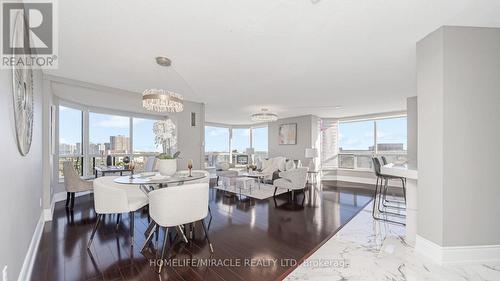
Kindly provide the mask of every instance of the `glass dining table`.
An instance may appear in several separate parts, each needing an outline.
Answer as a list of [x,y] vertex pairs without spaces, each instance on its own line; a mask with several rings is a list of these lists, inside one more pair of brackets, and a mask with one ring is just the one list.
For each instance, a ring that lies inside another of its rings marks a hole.
[[[179,171],[172,176],[162,176],[158,173],[143,173],[135,175],[125,176],[119,177],[113,180],[115,183],[127,185],[135,185],[139,187],[143,192],[147,194],[152,190],[156,188],[163,188],[167,187],[171,185],[182,185],[189,182],[203,179],[207,177],[207,174],[202,172],[192,172],[190,176],[188,171]],[[148,234],[154,229],[155,223],[152,219],[146,230],[144,234]],[[146,248],[146,244],[142,246],[141,252]]]
[[205,178],[207,174],[200,172],[193,172],[189,175],[188,171],[180,171],[172,176],[163,176],[158,173],[143,173],[135,175],[127,176],[122,176],[115,179],[114,182],[119,184],[123,184],[145,186],[157,186],[160,188],[167,187],[172,184],[181,185],[187,182],[198,180]]

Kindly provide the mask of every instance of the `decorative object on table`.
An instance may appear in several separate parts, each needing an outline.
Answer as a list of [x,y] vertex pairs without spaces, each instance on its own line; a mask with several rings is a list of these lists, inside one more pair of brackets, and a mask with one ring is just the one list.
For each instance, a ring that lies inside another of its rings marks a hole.
[[174,155],[163,153],[158,156],[158,170],[160,174],[166,176],[170,176],[174,175],[177,171],[177,159],[181,151],[177,151]]
[[[12,72],[12,83],[13,105],[14,118],[16,135],[18,150],[23,157],[29,153],[31,146],[33,134],[34,99],[33,86],[33,73],[30,67],[17,66],[15,63]],[[18,46],[23,46],[23,42],[30,42],[29,33],[23,22],[22,13],[18,12],[13,23],[13,38],[11,39],[13,44],[21,44]],[[18,49],[14,48],[13,58],[17,61],[17,59],[24,56],[31,57],[31,48],[18,48],[22,50],[22,54],[18,54]]]
[[128,156],[126,156],[124,157],[122,162],[125,164],[123,165],[125,169],[127,169],[131,166],[129,165],[130,161],[130,157]]
[[274,113],[268,111],[268,109],[262,107],[261,112],[257,113],[251,115],[251,119],[252,121],[261,122],[272,122],[277,120],[278,119],[278,115]]
[[179,151],[172,155],[172,151],[175,147],[177,142],[176,133],[176,127],[171,119],[168,119],[155,122],[153,128],[153,132],[155,135],[155,143],[156,147],[161,146],[164,152],[158,156],[158,169],[161,174],[170,176],[174,174],[177,170],[177,159],[180,153]]
[[106,166],[112,166],[112,157],[111,155],[107,155],[106,160]]
[[281,124],[279,128],[279,138],[278,143],[281,145],[296,145],[297,143],[297,123],[292,123],[290,124]]
[[169,112],[182,112],[184,108],[183,105],[183,99],[182,95],[167,90],[161,89],[146,89],[143,93],[142,99],[144,108],[149,111],[160,112],[160,113]]
[[161,146],[164,154],[171,154],[173,149],[176,147],[177,141],[176,131],[176,127],[174,123],[171,119],[167,119],[158,121],[153,124],[153,132],[155,136],[155,144],[157,148]]
[[305,158],[311,159],[309,163],[309,171],[316,171],[315,158],[319,157],[318,156],[318,150],[315,148],[306,148],[305,153]]
[[188,160],[188,167],[189,173],[188,177],[192,177],[192,174],[191,174],[193,166],[193,162],[192,160]]

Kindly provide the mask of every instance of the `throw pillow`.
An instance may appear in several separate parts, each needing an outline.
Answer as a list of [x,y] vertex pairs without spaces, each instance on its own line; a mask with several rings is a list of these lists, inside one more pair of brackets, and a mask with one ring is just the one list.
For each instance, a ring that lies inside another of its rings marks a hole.
[[295,169],[295,164],[293,160],[288,160],[286,163],[286,171],[288,171],[294,169]]

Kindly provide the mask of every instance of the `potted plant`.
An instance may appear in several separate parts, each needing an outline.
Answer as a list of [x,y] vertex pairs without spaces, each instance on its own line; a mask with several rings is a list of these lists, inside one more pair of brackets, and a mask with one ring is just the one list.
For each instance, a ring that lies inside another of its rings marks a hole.
[[176,153],[172,155],[167,153],[163,153],[158,156],[157,155],[158,163],[158,170],[160,174],[166,176],[170,176],[174,175],[177,171],[177,159],[181,151],[177,151]]
[[158,170],[160,174],[166,176],[170,176],[174,175],[177,171],[177,158],[179,157],[180,151],[178,151],[173,154],[172,155],[172,151],[175,147],[176,143],[176,139],[175,124],[169,119],[154,122],[153,131],[155,135],[155,143],[157,147],[160,146],[163,148],[163,153],[157,156],[158,162]]

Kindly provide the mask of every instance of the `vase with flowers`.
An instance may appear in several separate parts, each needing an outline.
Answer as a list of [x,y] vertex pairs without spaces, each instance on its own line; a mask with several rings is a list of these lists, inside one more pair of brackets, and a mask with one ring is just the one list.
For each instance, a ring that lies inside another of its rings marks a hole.
[[172,153],[176,146],[177,142],[175,125],[170,118],[165,120],[155,122],[153,127],[153,131],[155,135],[155,144],[157,147],[161,146],[163,151],[164,152],[157,156],[158,162],[158,170],[160,174],[166,176],[170,176],[174,175],[177,171],[177,160],[180,154],[180,151],[176,151],[175,153]]

